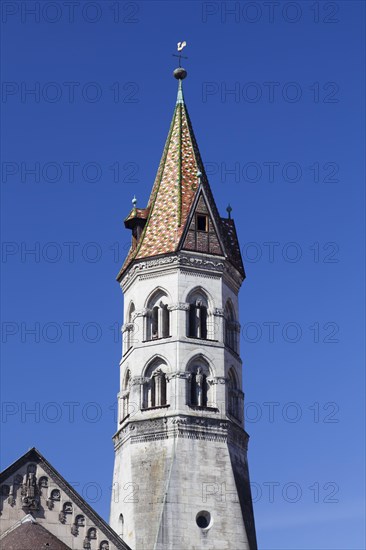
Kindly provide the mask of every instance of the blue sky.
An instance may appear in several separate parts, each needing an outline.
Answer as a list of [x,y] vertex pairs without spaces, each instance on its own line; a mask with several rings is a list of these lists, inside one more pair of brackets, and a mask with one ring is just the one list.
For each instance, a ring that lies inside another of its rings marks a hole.
[[35,445],[107,520],[113,464],[113,443],[120,346],[118,327],[122,320],[122,297],[115,279],[131,239],[122,224],[135,193],[140,207],[146,204],[172,117],[176,94],[174,49],[179,40],[187,40],[185,98],[218,207],[224,216],[227,203],[232,205],[247,274],[240,296],[247,430],[250,435],[249,460],[259,547],[266,550],[360,550],[365,547],[363,515],[364,477],[364,180],[364,3],[360,2],[170,2],[79,2],[72,13],[62,2],[38,3],[40,12],[30,13],[36,2],[4,2],[2,6],[2,323],[2,466],[7,465]]

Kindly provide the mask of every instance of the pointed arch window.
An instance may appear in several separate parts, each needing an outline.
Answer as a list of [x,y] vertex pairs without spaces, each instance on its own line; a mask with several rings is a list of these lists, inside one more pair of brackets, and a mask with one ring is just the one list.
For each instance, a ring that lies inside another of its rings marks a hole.
[[188,381],[188,400],[187,398],[188,404],[192,407],[196,407],[205,408],[214,406],[213,386],[209,383],[210,377],[210,371],[208,365],[203,359],[199,359],[193,362],[188,368],[190,375]]
[[166,338],[170,336],[170,311],[168,305],[168,298],[166,293],[159,289],[158,289],[149,300],[147,304],[147,311],[145,337],[146,340],[153,340],[162,338]]
[[165,370],[167,366],[162,363],[154,363],[146,370],[145,381],[143,385],[142,408],[145,409],[159,407],[167,406],[167,380]]
[[188,299],[189,304],[188,319],[188,328],[187,335],[192,338],[208,339],[208,301],[206,295],[201,291],[195,291]]

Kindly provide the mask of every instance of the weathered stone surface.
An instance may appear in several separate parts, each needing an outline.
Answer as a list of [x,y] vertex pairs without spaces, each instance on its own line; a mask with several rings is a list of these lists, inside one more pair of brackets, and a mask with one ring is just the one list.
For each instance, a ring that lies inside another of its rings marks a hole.
[[[123,516],[123,539],[135,550],[195,550],[206,548],[210,550],[256,550],[256,543],[246,455],[248,436],[244,430],[241,364],[238,344],[235,352],[225,344],[225,309],[230,302],[236,321],[231,324],[238,333],[238,292],[241,280],[239,273],[233,273],[225,259],[202,254],[185,252],[177,255],[176,261],[148,262],[121,281],[125,299],[124,322],[130,323],[129,310],[137,312],[133,319],[133,339],[125,343],[120,368],[119,420],[115,437],[114,495],[112,499],[110,523],[116,531]],[[157,293],[165,299],[170,313],[169,336],[157,339],[148,338],[152,297]],[[166,380],[166,403],[162,406],[149,407],[144,400],[144,387],[149,379],[149,366],[155,362],[164,373]],[[207,307],[207,338],[193,338],[188,336],[191,297],[201,293]],[[202,363],[207,366],[207,405],[199,408],[190,402],[193,365]],[[195,517],[201,512],[209,512],[211,521],[207,528],[198,527]],[[230,375],[234,371],[237,388],[230,388]],[[234,399],[237,405],[234,417],[230,409]]]

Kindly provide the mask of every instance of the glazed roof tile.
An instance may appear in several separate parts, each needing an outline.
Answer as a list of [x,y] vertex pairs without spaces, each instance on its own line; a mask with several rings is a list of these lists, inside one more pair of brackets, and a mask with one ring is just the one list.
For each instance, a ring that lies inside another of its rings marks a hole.
[[[163,254],[173,253],[179,249],[182,236],[194,202],[202,187],[204,191],[221,239],[224,244],[225,254],[230,262],[245,276],[234,224],[231,219],[227,223],[220,217],[210,187],[184,100],[180,80],[179,85],[178,98],[170,128],[157,173],[146,209],[140,209],[144,214],[148,213],[144,229],[136,247],[129,250],[127,257],[116,279],[120,279],[133,260],[137,260]],[[132,210],[126,220],[131,219],[134,215]]]

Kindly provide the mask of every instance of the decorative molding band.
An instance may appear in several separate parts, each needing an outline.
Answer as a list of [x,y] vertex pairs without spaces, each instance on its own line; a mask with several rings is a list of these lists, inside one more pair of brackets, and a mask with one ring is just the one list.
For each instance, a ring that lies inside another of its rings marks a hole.
[[243,451],[246,452],[249,437],[244,430],[229,420],[218,420],[218,419],[178,415],[180,416],[157,418],[159,419],[130,422],[116,433],[114,437],[115,451],[128,441],[133,444],[155,441],[172,438],[183,438],[231,443],[238,447]]
[[[155,273],[145,273],[147,274],[143,274],[139,275],[139,280],[146,280],[154,278],[156,278],[157,274]],[[169,275],[175,272],[176,272],[175,268],[174,270],[159,270],[159,277],[166,275]]]
[[[186,253],[178,253],[173,255],[157,257],[144,260],[136,260],[121,280],[121,288],[125,290],[137,274],[142,278],[157,277],[156,268],[166,267],[165,266],[174,268],[179,267],[188,268],[192,268],[196,271],[189,271],[190,274],[195,275],[200,272],[216,272],[214,276],[212,273],[211,277],[216,278],[224,274],[229,277],[232,285],[238,290],[242,284],[243,278],[231,265],[227,260],[220,260],[209,257],[203,257],[191,256]],[[171,269],[166,269],[163,274],[171,273]],[[154,270],[156,273],[145,273],[149,270]],[[161,274],[161,268],[158,272]]]
[[[191,271],[188,269],[183,269],[182,271],[186,274],[191,276],[196,277],[202,278],[202,272],[196,271]],[[208,279],[217,280],[221,278],[221,275],[207,274],[205,272],[205,278]]]

